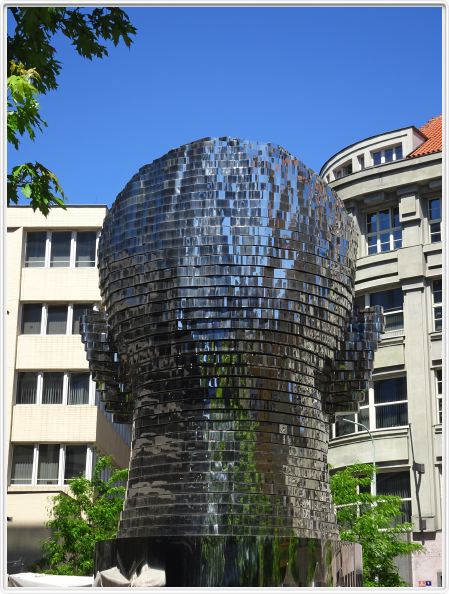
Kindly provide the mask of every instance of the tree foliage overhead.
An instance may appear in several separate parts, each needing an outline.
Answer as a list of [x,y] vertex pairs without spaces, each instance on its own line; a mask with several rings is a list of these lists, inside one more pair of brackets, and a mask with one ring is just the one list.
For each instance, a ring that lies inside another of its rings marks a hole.
[[[57,60],[55,47],[51,44],[54,36],[59,33],[68,38],[79,55],[90,60],[94,58],[102,58],[108,55],[107,42],[112,42],[116,47],[121,40],[128,48],[136,31],[125,12],[118,8],[99,8],[87,9],[72,7],[15,7],[9,9],[15,21],[14,31],[7,39],[8,61],[7,73],[8,105],[8,117],[7,124],[8,142],[18,149],[21,137],[28,135],[31,140],[35,139],[36,131],[42,131],[47,124],[41,117],[39,111],[38,95],[58,88],[57,78],[62,68],[61,62]],[[54,204],[63,207],[66,198],[55,174],[39,162],[23,164],[13,168],[8,177],[8,205],[18,203],[20,195],[30,200],[31,206],[46,215]]]
[[[39,565],[46,573],[64,575],[93,575],[95,542],[116,537],[120,513],[123,507],[125,488],[122,483],[126,481],[128,473],[126,469],[114,470],[111,457],[101,457],[96,463],[91,480],[81,477],[71,480],[68,493],[61,493],[54,497],[49,514],[50,518],[47,524],[51,531],[51,537],[43,543],[44,558]],[[104,480],[100,477],[105,469],[111,469],[111,474],[109,480]]]
[[363,566],[363,587],[394,587],[407,585],[400,576],[394,561],[395,557],[425,550],[420,544],[408,541],[406,536],[412,532],[412,524],[401,521],[402,503],[400,497],[383,495],[373,496],[369,491],[373,474],[373,464],[356,464],[333,474],[330,479],[333,502],[337,510],[337,519],[341,540],[355,542],[362,544]]

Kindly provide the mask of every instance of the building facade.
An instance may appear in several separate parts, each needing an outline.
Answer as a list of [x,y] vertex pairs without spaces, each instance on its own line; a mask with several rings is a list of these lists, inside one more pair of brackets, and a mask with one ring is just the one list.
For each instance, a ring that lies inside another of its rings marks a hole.
[[323,165],[320,174],[341,197],[360,229],[356,281],[356,297],[360,306],[383,305],[385,314],[386,330],[375,356],[374,386],[356,414],[341,416],[332,428],[329,462],[336,469],[359,462],[370,463],[375,459],[378,471],[375,489],[379,493],[400,495],[403,500],[403,518],[413,523],[413,540],[424,544],[426,551],[398,561],[402,575],[412,586],[442,584],[442,512],[441,505],[443,393],[442,370],[442,171],[442,116],[431,120],[419,129],[412,126],[365,139],[338,152]]
[[79,332],[79,317],[85,309],[95,308],[100,300],[96,254],[98,236],[106,211],[105,206],[69,206],[67,210],[53,209],[47,218],[28,207],[14,207],[7,210],[7,282],[5,410],[6,418],[7,462],[8,570],[13,572],[22,570],[41,557],[41,541],[49,535],[45,525],[52,496],[66,490],[70,478],[83,474],[89,478],[97,455],[111,455],[116,467],[127,467],[129,460],[130,426],[115,424],[98,400]]

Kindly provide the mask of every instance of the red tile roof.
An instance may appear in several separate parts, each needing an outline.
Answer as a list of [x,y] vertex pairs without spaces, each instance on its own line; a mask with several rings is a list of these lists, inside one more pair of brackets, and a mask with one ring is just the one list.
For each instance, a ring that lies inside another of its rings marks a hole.
[[434,117],[430,120],[419,129],[425,136],[426,140],[406,157],[409,158],[422,156],[442,151],[442,115]]

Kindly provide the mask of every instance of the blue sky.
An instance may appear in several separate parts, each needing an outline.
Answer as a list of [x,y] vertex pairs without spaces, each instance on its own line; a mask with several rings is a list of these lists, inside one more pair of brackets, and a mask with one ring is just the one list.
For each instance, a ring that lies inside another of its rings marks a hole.
[[207,136],[230,136],[279,143],[317,172],[328,157],[343,147],[372,135],[410,125],[419,126],[441,112],[441,9],[432,7],[338,8],[317,7],[263,8],[164,8],[142,7],[126,9],[138,31],[132,48],[112,47],[108,58],[90,62],[79,57],[65,39],[55,39],[58,57],[63,63],[59,89],[41,98],[42,113],[49,126],[34,142],[23,141],[19,151],[10,150],[8,168],[20,162],[39,160],[57,174],[71,204],[110,204],[138,168],[179,145]]

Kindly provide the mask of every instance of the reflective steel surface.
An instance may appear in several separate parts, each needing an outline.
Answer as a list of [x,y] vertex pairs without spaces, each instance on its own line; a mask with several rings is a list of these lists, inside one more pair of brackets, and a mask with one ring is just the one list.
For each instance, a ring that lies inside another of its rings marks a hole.
[[200,140],[171,151],[167,155],[140,169],[116,199],[105,220],[99,246],[100,285],[105,309],[83,317],[82,332],[92,371],[108,407],[120,422],[133,421],[133,440],[126,502],[119,528],[119,537],[254,536],[333,540],[339,539],[328,484],[327,453],[330,419],[335,411],[355,410],[371,380],[372,359],[383,321],[379,308],[352,312],[357,232],[339,197],[314,173],[280,146],[227,138]]

